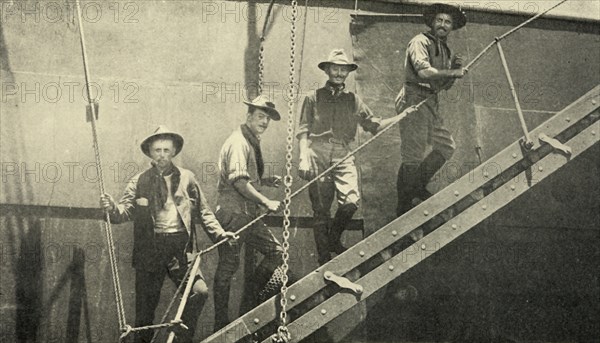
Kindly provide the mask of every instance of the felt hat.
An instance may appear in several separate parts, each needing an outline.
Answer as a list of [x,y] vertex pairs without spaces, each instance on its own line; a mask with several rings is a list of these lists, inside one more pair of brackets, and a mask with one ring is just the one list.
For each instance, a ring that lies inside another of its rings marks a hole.
[[244,100],[243,102],[250,107],[257,108],[265,111],[269,115],[271,119],[275,121],[279,121],[281,117],[278,111],[277,111],[273,102],[269,101],[268,97],[264,95],[260,95],[250,102]]
[[317,65],[321,70],[325,70],[328,65],[330,64],[343,65],[350,66],[351,70],[349,71],[355,71],[358,67],[358,65],[350,61],[347,56],[343,49],[333,49],[330,53],[327,60],[321,62]]
[[435,3],[428,6],[424,9],[423,14],[424,21],[427,26],[432,27],[435,16],[440,13],[444,13],[450,15],[453,19],[453,29],[456,30],[461,28],[465,26],[467,22],[466,14],[459,8],[455,6],[447,4],[441,3]]
[[184,141],[182,136],[170,130],[166,126],[160,125],[154,132],[145,138],[142,142],[140,146],[144,154],[150,157],[150,146],[156,139],[165,138],[171,138],[175,146],[175,156],[180,152],[183,146]]

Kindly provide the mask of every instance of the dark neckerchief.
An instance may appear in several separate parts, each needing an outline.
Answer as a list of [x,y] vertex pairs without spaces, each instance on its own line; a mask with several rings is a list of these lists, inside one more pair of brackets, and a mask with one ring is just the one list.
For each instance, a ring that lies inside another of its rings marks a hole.
[[444,48],[448,49],[447,44],[447,37],[445,38],[438,38],[433,34],[430,32],[424,32],[423,34],[430,39],[435,43],[436,51],[436,56],[439,56],[442,44]]
[[177,167],[172,164],[161,174],[156,166],[150,169],[151,182],[150,201],[156,214],[163,209],[168,197],[168,190],[165,178],[165,176],[171,175],[171,193],[174,194],[179,185],[181,172]]
[[241,130],[243,135],[252,147],[254,151],[257,165],[257,169],[259,178],[262,178],[264,171],[264,163],[261,150],[260,144],[260,140],[250,129],[246,124],[241,124]]
[[340,95],[343,92],[345,88],[345,84],[341,83],[343,84],[338,85],[333,83],[329,81],[327,81],[325,87],[330,92],[332,96],[336,97]]

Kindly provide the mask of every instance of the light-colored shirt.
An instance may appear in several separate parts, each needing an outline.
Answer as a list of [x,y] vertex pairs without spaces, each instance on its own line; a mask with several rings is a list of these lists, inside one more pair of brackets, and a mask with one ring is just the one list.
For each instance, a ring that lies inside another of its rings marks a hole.
[[451,69],[451,52],[445,41],[440,40],[427,33],[421,33],[414,37],[409,43],[406,51],[405,68],[405,83],[410,86],[421,86],[436,91],[443,89],[447,81],[445,80],[427,80],[419,77],[418,72],[432,67],[439,70],[444,70]]
[[219,163],[220,175],[218,185],[218,204],[217,209],[224,209],[236,213],[245,213],[253,216],[257,214],[258,205],[247,199],[235,189],[234,183],[241,179],[245,179],[252,183],[255,188],[260,185],[260,179],[254,150],[243,134],[239,127],[227,138],[222,147],[219,156]]
[[167,233],[184,232],[185,229],[178,213],[172,194],[172,190],[171,175],[163,176],[166,182],[168,194],[167,199],[162,210],[158,211],[156,215],[155,224],[155,233]]

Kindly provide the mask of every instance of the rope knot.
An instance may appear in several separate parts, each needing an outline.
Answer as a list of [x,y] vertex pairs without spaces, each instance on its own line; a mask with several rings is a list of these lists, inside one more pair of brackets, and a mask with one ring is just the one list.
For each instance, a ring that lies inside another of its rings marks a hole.
[[127,336],[133,332],[133,327],[127,324],[125,326],[121,328],[121,332],[122,330],[123,332],[120,336],[119,340],[121,341],[125,339]]

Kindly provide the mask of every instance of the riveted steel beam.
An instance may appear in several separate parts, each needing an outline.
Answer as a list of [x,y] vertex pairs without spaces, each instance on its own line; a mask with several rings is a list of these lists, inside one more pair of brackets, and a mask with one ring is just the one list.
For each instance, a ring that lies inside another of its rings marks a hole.
[[[570,131],[583,129],[577,125],[590,117],[597,116],[600,102],[600,86],[598,86],[530,132],[533,143],[532,149],[524,152],[519,141],[515,142],[429,199],[390,223],[292,285],[288,289],[288,311],[325,289],[328,285],[323,272],[328,271],[338,275],[344,275],[363,264],[368,260],[386,251],[405,236],[441,214],[446,212],[461,201],[466,201],[473,194],[492,184],[504,184],[510,180],[503,180],[502,172],[524,163],[531,164],[553,154],[554,148],[540,140],[540,136],[557,139],[569,132],[573,135],[579,133]],[[275,296],[234,321],[226,327],[207,338],[202,342],[235,342],[253,334],[278,318],[279,297]],[[531,179],[532,168],[523,172],[527,179]],[[527,187],[531,187],[533,183],[523,183]],[[572,144],[563,142],[574,150]],[[486,215],[483,210],[479,216]]]
[[[382,264],[355,282],[358,286],[362,286],[363,290],[360,298],[348,293],[339,292],[288,325],[291,336],[289,343],[299,342],[318,329],[368,298],[383,287],[417,264],[436,253],[445,246],[524,193],[528,191],[531,187],[522,181],[526,170],[488,195],[411,246]],[[572,157],[577,156],[599,142],[600,123],[596,122],[567,142],[572,148]],[[550,154],[534,164],[532,167],[540,171],[534,186],[570,161],[568,157],[561,154]],[[271,341],[267,339],[261,343],[267,343]]]

